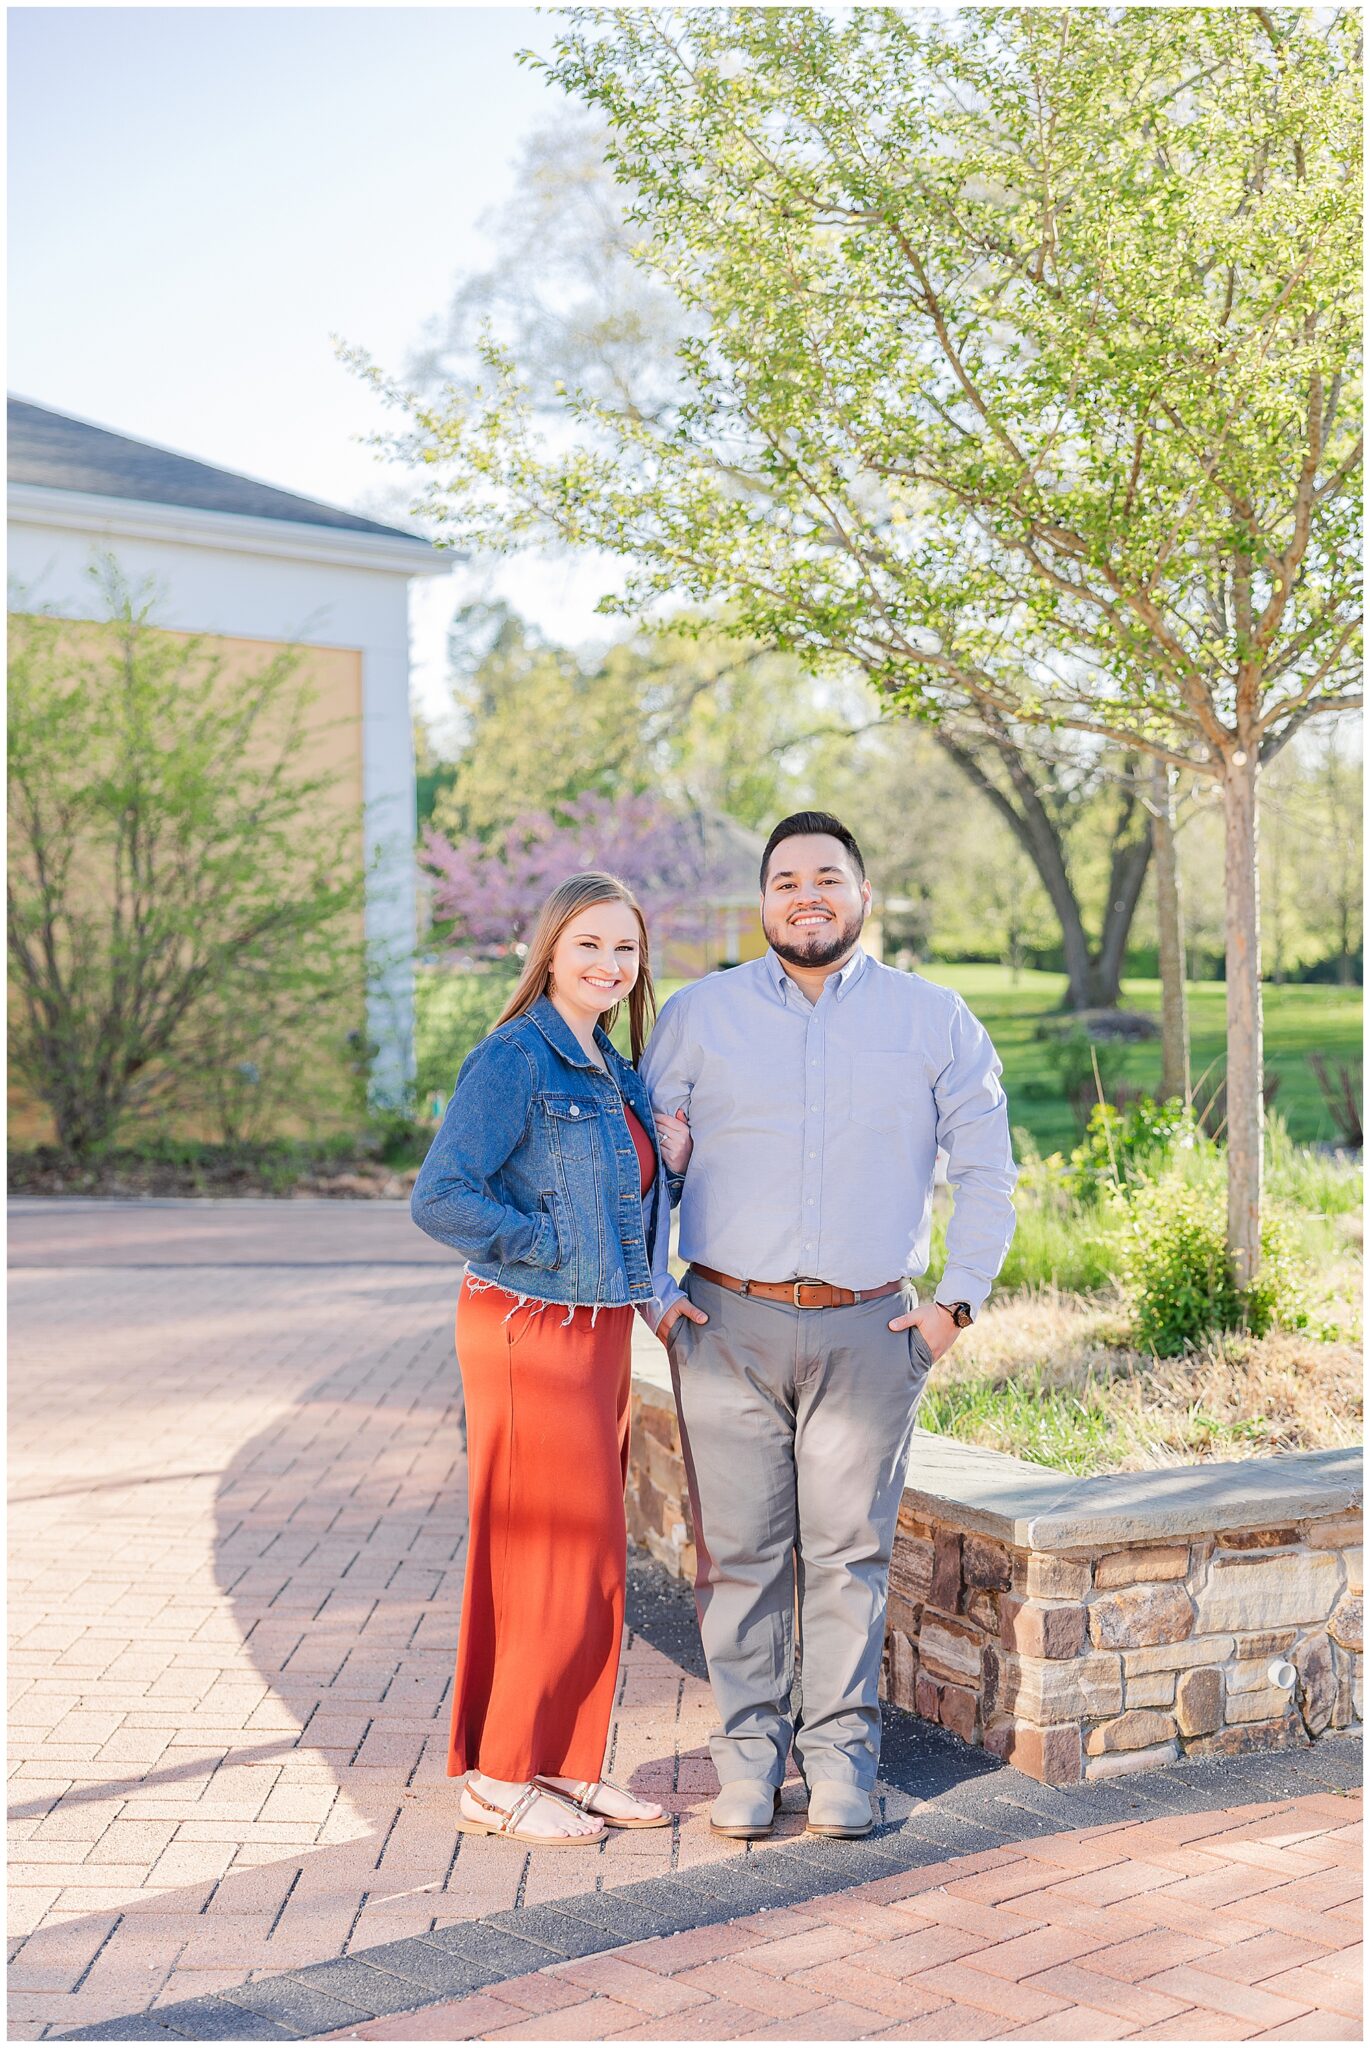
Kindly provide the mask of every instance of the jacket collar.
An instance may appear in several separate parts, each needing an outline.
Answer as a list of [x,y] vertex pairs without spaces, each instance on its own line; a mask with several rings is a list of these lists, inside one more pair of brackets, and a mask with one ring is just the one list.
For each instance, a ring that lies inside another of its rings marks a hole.
[[[600,1071],[595,1062],[590,1059],[551,1000],[545,995],[538,998],[526,1013],[559,1057],[572,1066],[590,1072]],[[595,1038],[607,1063],[620,1061],[617,1050],[603,1030],[596,1025]]]

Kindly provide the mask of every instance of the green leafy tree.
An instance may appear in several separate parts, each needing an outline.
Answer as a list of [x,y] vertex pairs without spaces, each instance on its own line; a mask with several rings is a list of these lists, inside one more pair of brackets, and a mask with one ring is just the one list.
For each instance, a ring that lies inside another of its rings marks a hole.
[[306,769],[308,700],[292,650],[230,680],[213,645],[156,629],[149,596],[132,591],[109,565],[101,575],[108,617],[87,624],[23,610],[12,616],[8,709],[10,1045],[12,1071],[50,1111],[62,1151],[74,1159],[99,1153],[129,1125],[178,1116],[211,1120],[226,1141],[260,1136],[273,1118],[357,1108],[359,1060],[346,1041],[363,1020],[362,893],[356,822],[337,801],[332,779]]
[[[605,125],[562,117],[525,142],[512,199],[493,213],[486,228],[497,251],[488,269],[463,276],[443,317],[432,321],[407,370],[416,390],[432,393],[477,382],[491,337],[519,368],[522,399],[532,417],[555,423],[570,387],[638,417],[662,417],[674,402],[680,375],[675,350],[687,335],[703,331],[700,307],[686,308],[660,275],[635,259],[639,235],[629,214],[635,194],[609,170]],[[1097,747],[1043,746],[1035,729],[972,702],[937,727],[934,739],[959,772],[949,784],[964,813],[963,775],[998,814],[1033,866],[1059,926],[1069,1008],[1107,1007],[1119,1000],[1121,965],[1150,853],[1134,760],[1122,759],[1108,770],[1120,793],[1112,847],[1116,863],[1105,889],[1078,873],[1079,785],[1096,773]],[[721,699],[704,703],[691,735],[689,780],[696,781],[713,737],[710,804],[755,825],[764,813],[814,800],[808,789],[792,803],[760,794],[768,784],[807,780],[835,773],[842,757],[840,718],[862,733],[873,723],[868,700],[830,715],[801,756],[784,747],[769,693],[757,694],[750,664]],[[925,760],[929,777],[946,779],[934,753]],[[834,677],[834,692],[850,700],[851,682]],[[1007,887],[1018,891],[1019,862],[1013,861]],[[991,828],[985,835],[1002,849],[1002,836]]]
[[513,613],[500,609],[484,657],[455,685],[454,701],[464,734],[449,786],[437,795],[433,814],[436,827],[447,833],[491,833],[527,809],[555,810],[584,794],[638,794],[650,781],[651,763],[643,748],[638,718],[645,706],[640,677],[624,678],[617,649],[602,662],[584,664],[571,650],[548,644]]
[[975,707],[1009,721],[1083,730],[1212,779],[1224,801],[1229,1082],[1228,1237],[1243,1287],[1259,1265],[1261,1054],[1257,830],[1260,767],[1298,725],[1358,701],[1359,46],[1357,17],[1339,10],[1072,8],[913,13],[897,9],[570,10],[548,75],[606,121],[644,265],[688,310],[675,399],[644,414],[601,390],[570,390],[553,432],[531,410],[516,365],[491,337],[482,392],[409,402],[412,453],[432,467],[426,509],[469,545],[559,539],[612,552],[630,565],[618,607],[636,613],[665,599],[726,607],[743,630],[821,663],[852,661],[913,714],[934,720]]
[[506,606],[477,607],[459,617],[450,642],[456,744],[451,762],[438,763],[429,733],[421,734],[422,790],[432,796],[420,818],[452,836],[491,836],[526,811],[564,812],[586,794],[617,799],[656,792],[681,807],[719,811],[755,827],[810,796],[810,788],[856,719],[879,719],[864,683],[813,678],[796,659],[707,630],[661,628],[586,654],[549,643]]

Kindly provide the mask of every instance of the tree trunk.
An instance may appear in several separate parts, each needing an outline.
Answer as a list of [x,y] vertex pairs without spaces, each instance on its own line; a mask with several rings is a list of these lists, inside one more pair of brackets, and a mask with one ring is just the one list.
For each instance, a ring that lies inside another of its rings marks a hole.
[[1162,1101],[1181,1096],[1187,1103],[1190,1098],[1190,1075],[1182,893],[1176,855],[1173,771],[1165,762],[1152,761],[1152,833],[1155,861],[1162,1013],[1162,1063],[1160,1094]]
[[1121,997],[1121,978],[1127,944],[1151,856],[1151,836],[1145,831],[1139,837],[1115,847],[1100,947],[1089,968],[1090,1007],[1116,1007]]
[[1226,944],[1228,1243],[1239,1287],[1248,1286],[1259,1268],[1262,1173],[1262,1072],[1263,1066],[1258,857],[1258,760],[1255,748],[1229,756],[1224,779]]
[[1116,850],[1100,951],[1092,954],[1079,903],[1069,876],[1062,837],[1037,792],[1021,753],[1006,736],[992,735],[992,743],[1006,765],[1018,800],[1016,804],[989,776],[969,748],[945,732],[937,732],[936,741],[1003,818],[1031,860],[1060,926],[1068,986],[1064,1006],[1071,1011],[1118,1005],[1123,956],[1150,855],[1149,834]]

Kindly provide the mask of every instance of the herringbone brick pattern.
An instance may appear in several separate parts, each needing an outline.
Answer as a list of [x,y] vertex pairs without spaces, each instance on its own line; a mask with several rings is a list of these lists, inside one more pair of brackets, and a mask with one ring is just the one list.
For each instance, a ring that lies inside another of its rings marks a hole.
[[383,1216],[381,1263],[325,1263],[358,1243],[358,1218],[324,1204],[239,1206],[51,1213],[12,1236],[11,1315],[11,2035],[37,2038],[486,1913],[738,1852],[707,1833],[707,1690],[645,1644],[629,1640],[622,1670],[611,1768],[680,1816],[673,1829],[617,1835],[594,1851],[530,1860],[509,1846],[455,1833],[444,1743],[463,1563],[464,1460],[451,1331],[457,1276],[451,1262],[401,1263],[420,1234]]
[[[365,2024],[329,2038],[371,2040],[1014,2040],[1351,2040],[1360,2038],[1360,1798],[1317,1797],[1061,1835],[893,1876],[784,1909],[553,1966],[460,2000]],[[1193,1880],[1239,1873],[1243,1886],[1214,1910],[1170,1915]],[[1318,1933],[1281,1931],[1287,1913],[1316,1922]]]

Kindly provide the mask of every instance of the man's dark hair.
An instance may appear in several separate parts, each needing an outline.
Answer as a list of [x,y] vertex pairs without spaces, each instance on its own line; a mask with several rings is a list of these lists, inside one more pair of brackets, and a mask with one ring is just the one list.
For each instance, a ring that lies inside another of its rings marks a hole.
[[849,855],[861,880],[866,878],[865,862],[853,833],[832,814],[819,811],[804,811],[787,816],[774,827],[766,844],[761,863],[760,886],[764,893],[771,856],[778,845],[792,836],[823,834],[837,839]]

